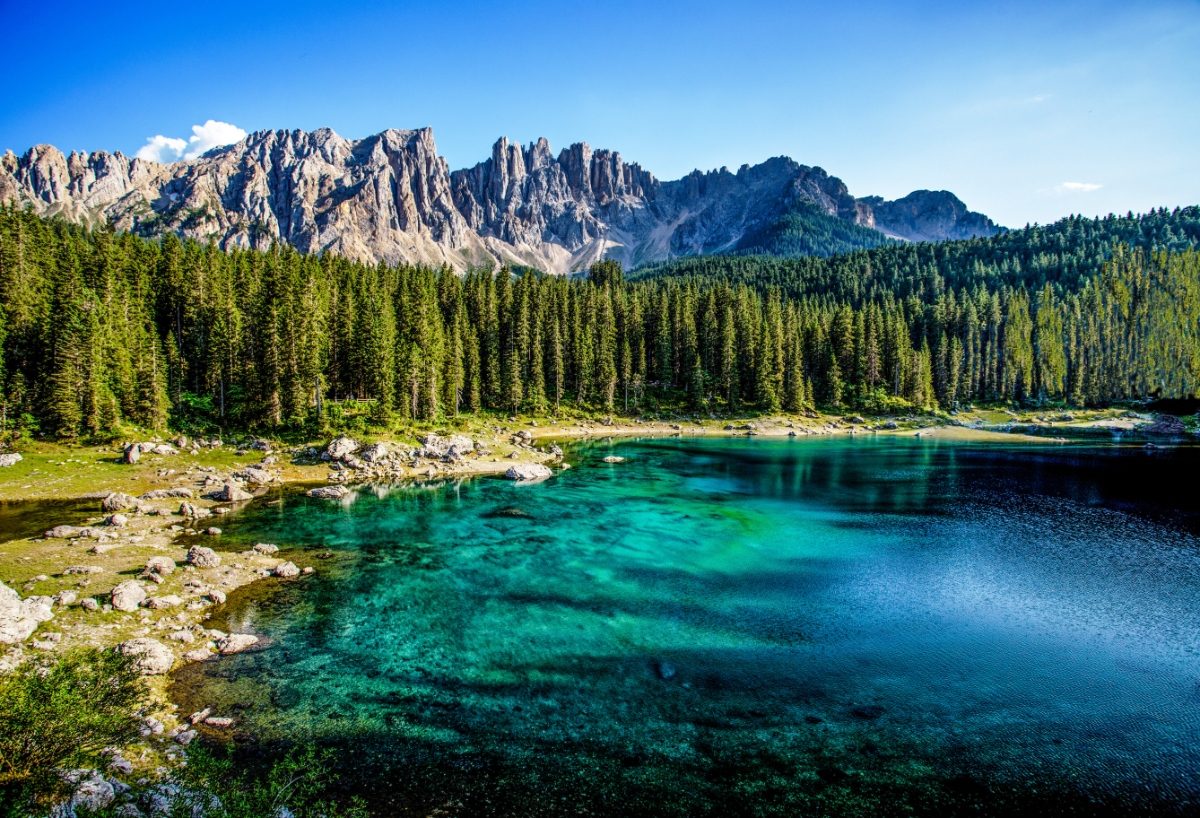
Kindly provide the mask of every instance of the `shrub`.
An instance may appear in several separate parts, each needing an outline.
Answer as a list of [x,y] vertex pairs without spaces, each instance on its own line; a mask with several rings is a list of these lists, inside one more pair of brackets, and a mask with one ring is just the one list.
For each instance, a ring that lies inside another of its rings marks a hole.
[[104,747],[125,744],[138,738],[139,719],[136,711],[145,697],[145,685],[129,659],[112,651],[85,649],[67,653],[48,667],[29,661],[9,674],[0,676],[0,814],[16,814],[23,809],[44,803],[60,791],[62,770],[95,762]]
[[273,764],[265,772],[237,771],[228,753],[214,752],[201,745],[194,744],[189,747],[187,765],[177,772],[175,780],[179,794],[172,803],[171,818],[191,818],[199,809],[209,818],[259,818],[286,815],[296,818],[365,818],[369,814],[359,801],[354,800],[347,806],[338,805],[328,797],[328,789],[334,778],[329,757],[311,746],[298,747]]

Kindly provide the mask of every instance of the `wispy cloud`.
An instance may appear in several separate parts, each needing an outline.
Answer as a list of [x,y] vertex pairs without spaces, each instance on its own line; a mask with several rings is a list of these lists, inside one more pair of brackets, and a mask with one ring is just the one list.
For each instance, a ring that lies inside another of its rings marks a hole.
[[210,119],[201,125],[192,125],[192,136],[186,140],[181,138],[169,137],[159,134],[148,138],[146,144],[135,153],[137,158],[163,163],[194,159],[214,148],[240,141],[247,135],[244,129],[229,123]]
[[1054,189],[1057,193],[1088,193],[1096,191],[1102,188],[1103,184],[1089,182],[1065,181],[1058,184]]

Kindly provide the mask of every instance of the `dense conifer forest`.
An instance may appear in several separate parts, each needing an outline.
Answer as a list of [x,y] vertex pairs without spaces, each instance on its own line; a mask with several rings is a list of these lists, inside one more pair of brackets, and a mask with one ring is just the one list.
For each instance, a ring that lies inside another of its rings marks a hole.
[[359,401],[374,422],[431,421],[478,412],[551,412],[565,406],[595,412],[705,411],[717,414],[824,408],[900,411],[948,408],[974,402],[1052,402],[1091,406],[1125,399],[1195,396],[1200,380],[1200,214],[1197,208],[1095,220],[1073,219],[984,239],[931,245],[888,245],[832,258],[704,257],[644,270],[628,281],[618,265],[603,261],[582,278],[376,265],[291,251],[226,251],[169,236],[159,241],[76,226],[5,207],[0,210],[0,422],[5,431],[63,439],[110,436],[125,427],[319,430],[338,425],[346,401]]

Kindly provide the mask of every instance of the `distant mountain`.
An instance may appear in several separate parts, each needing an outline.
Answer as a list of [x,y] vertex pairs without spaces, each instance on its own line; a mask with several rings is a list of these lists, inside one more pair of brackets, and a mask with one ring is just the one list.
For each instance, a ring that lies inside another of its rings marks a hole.
[[1000,232],[1000,228],[990,219],[982,214],[969,211],[964,203],[948,191],[919,190],[895,201],[885,201],[877,195],[858,200],[870,207],[874,214],[874,227],[888,236],[914,241],[938,241],[992,236]]
[[358,260],[442,264],[461,269],[476,264],[511,263],[562,274],[583,268],[602,258],[616,258],[629,267],[685,256],[735,252],[823,255],[877,245],[887,237],[917,241],[994,235],[1000,228],[947,192],[918,191],[895,202],[851,196],[842,180],[782,156],[737,170],[696,171],[676,181],[662,181],[618,153],[577,143],[554,155],[545,138],[523,147],[500,138],[488,159],[470,168],[451,172],[427,129],[386,131],[360,140],[348,140],[331,131],[261,131],[189,162],[161,164],[105,152],[64,154],[52,146],[38,145],[19,157],[9,151],[0,158],[0,200],[90,225],[104,224],[150,236],[171,232],[229,247],[265,247],[282,240],[305,252],[335,252]]

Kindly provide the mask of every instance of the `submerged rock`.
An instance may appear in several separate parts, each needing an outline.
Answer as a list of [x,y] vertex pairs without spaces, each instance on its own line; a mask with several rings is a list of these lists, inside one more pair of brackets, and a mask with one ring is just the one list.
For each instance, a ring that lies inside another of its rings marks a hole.
[[230,634],[216,641],[216,646],[219,653],[223,655],[229,655],[239,653],[253,647],[259,643],[259,637],[252,634]]
[[518,507],[511,506],[491,510],[482,516],[486,519],[504,518],[513,519],[533,519],[533,515]]
[[864,720],[874,720],[880,718],[886,711],[884,707],[877,705],[866,705],[856,707],[851,710],[851,714],[856,718]]
[[673,679],[677,674],[677,669],[671,662],[660,660],[654,662],[655,671],[659,678],[665,681]]
[[626,458],[621,456],[609,455],[602,458],[603,462],[612,464],[625,462]]
[[552,469],[542,464],[532,463],[530,464],[516,464],[508,468],[504,474],[507,479],[519,482],[537,482],[550,478],[553,474]]

